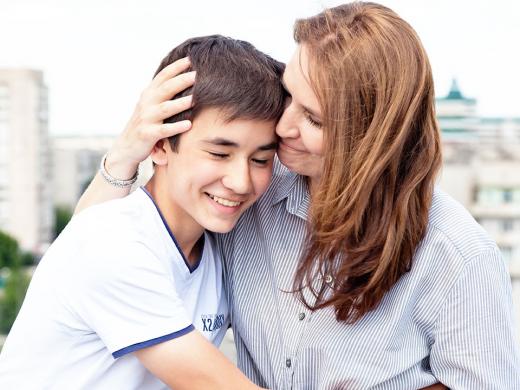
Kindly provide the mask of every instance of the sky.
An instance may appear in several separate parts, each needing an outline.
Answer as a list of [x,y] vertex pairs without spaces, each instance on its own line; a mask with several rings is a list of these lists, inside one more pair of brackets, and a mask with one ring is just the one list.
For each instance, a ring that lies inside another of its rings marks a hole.
[[[142,90],[149,82],[161,59],[174,47],[190,37],[217,33],[249,41],[262,50],[282,61],[288,61],[293,51],[292,26],[296,18],[310,16],[343,1],[287,0],[238,1],[234,0],[207,1],[195,0],[0,0],[0,68],[29,68],[42,70],[49,90],[49,128],[51,134],[62,135],[116,134],[122,131]],[[387,0],[380,2],[393,9],[416,29],[429,55],[433,70],[437,96],[447,95],[452,79],[456,78],[464,95],[478,100],[478,113],[483,116],[520,117],[520,15],[520,0],[436,0]]]

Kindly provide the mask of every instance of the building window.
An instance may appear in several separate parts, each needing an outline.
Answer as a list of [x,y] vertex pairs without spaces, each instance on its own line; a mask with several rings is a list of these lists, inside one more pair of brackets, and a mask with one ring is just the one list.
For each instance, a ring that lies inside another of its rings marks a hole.
[[491,236],[494,236],[503,232],[503,221],[502,219],[492,218],[480,218],[479,223]]
[[512,195],[513,197],[513,202],[517,204],[520,204],[520,188],[515,188]]
[[513,190],[511,189],[504,189],[503,194],[503,199],[505,203],[512,203],[513,201]]
[[513,230],[514,230],[514,220],[510,219],[503,219],[501,222],[501,227],[503,232],[509,232]]
[[501,190],[497,188],[486,187],[478,189],[478,202],[485,205],[497,205],[503,202],[503,195]]
[[9,104],[8,93],[9,91],[7,85],[3,84],[0,83],[0,121],[6,121],[8,118]]
[[501,188],[487,187],[478,188],[475,192],[475,196],[477,203],[484,205],[488,205],[493,206],[503,204],[512,204],[510,203],[520,204],[520,188]]
[[9,205],[8,201],[1,200],[0,203],[0,220],[2,220],[4,221],[8,219],[9,213]]
[[512,258],[512,247],[508,246],[502,246],[501,245],[500,250],[504,259],[508,264],[511,262]]
[[0,161],[0,197],[3,189],[7,187],[8,183],[8,179],[9,173],[8,169],[7,164],[5,164]]
[[8,85],[4,83],[0,83],[0,98],[6,98],[8,97],[9,89]]

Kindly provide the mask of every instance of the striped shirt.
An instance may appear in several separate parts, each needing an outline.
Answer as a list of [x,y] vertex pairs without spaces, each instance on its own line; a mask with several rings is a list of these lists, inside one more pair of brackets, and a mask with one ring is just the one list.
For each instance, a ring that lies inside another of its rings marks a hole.
[[[440,381],[452,389],[520,389],[520,353],[514,330],[511,285],[507,270],[496,245],[465,209],[440,190],[435,190],[426,234],[415,254],[412,269],[402,277],[386,295],[378,307],[353,325],[336,321],[332,307],[311,312],[290,291],[305,237],[309,195],[304,177],[291,173],[277,162],[272,184],[264,196],[244,214],[232,232],[218,237],[223,254],[227,291],[240,369],[258,385],[272,389],[418,389]],[[332,278],[325,276],[315,283],[330,283]]]

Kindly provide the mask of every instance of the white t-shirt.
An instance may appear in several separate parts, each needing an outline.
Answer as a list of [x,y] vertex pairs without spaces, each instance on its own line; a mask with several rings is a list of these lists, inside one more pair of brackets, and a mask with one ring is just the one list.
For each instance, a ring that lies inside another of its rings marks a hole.
[[112,201],[86,209],[74,218],[50,248],[37,267],[22,308],[0,355],[0,389],[165,389],[165,385],[142,366],[136,357],[130,352],[184,335],[195,328],[216,345],[220,344],[228,326],[228,310],[222,286],[222,274],[221,263],[214,249],[213,238],[208,234],[204,235],[203,253],[197,266],[191,269],[179,249],[175,239],[148,193],[142,188],[125,198]]

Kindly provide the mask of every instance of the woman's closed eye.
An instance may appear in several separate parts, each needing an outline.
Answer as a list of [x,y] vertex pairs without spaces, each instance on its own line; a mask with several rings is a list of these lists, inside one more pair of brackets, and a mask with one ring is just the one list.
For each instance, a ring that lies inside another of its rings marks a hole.
[[322,127],[322,123],[315,119],[308,113],[306,113],[305,116],[307,121],[313,126],[319,129],[323,128]]

